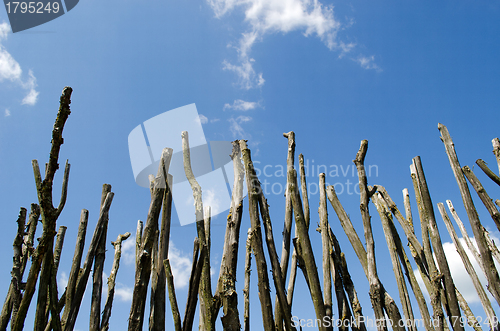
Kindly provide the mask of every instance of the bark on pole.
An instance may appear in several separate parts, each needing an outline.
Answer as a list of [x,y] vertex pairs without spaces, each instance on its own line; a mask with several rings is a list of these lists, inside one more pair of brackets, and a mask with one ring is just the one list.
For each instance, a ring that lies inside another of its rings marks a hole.
[[120,261],[121,255],[122,242],[130,237],[131,233],[127,232],[122,235],[118,235],[116,241],[110,243],[114,246],[115,251],[113,263],[112,268],[110,274],[108,278],[108,292],[106,301],[104,309],[102,313],[101,327],[101,331],[105,331],[109,330],[109,319],[111,315],[112,304],[113,302],[115,290],[115,283]]
[[97,249],[98,243],[103,231],[105,221],[108,217],[109,210],[113,199],[114,193],[108,193],[103,207],[100,213],[99,217],[88,251],[80,276],[78,278],[71,304],[64,331],[72,331],[74,327],[81,303],[87,284],[90,273],[93,260],[94,260]]
[[162,214],[162,218],[160,232],[160,238],[157,265],[158,278],[157,282],[156,297],[154,301],[154,322],[160,329],[165,326],[166,296],[166,275],[163,261],[168,258],[168,254],[171,222],[172,196],[172,191],[173,179],[172,175],[168,174],[168,170],[164,166],[164,171],[167,175],[165,176],[166,180],[166,190],[163,197]]
[[[303,199],[304,216],[307,228],[309,228],[310,215],[308,197],[304,164],[304,159],[302,153],[299,156],[299,166],[301,186],[301,191]],[[296,278],[298,262],[297,259],[297,253],[294,246],[291,259],[290,274],[287,289],[287,296],[288,304],[292,307],[294,289]],[[297,227],[295,227],[295,237],[298,237],[297,231]],[[293,214],[293,206],[291,206],[291,211]],[[287,179],[287,183],[292,181]]]
[[[299,257],[304,261],[304,266],[306,271],[305,275],[308,282],[311,296],[315,310],[317,319],[321,321],[325,321],[326,312],[321,289],[318,272],[312,248],[307,225],[304,218],[304,214],[298,188],[296,171],[292,169],[292,184],[291,189],[293,208],[295,216],[295,222],[298,235],[297,246],[299,249],[297,252]],[[326,330],[326,328],[322,323],[318,326],[320,331]]]
[[142,330],[148,286],[151,274],[151,258],[155,234],[158,229],[158,221],[165,188],[160,178],[156,178],[153,196],[150,205],[142,239],[140,254],[136,268],[134,288],[128,326],[128,331]]
[[224,316],[221,319],[224,328],[231,331],[240,329],[240,321],[238,309],[238,299],[235,285],[236,281],[236,272],[241,221],[243,210],[243,190],[244,170],[241,161],[241,155],[239,143],[235,141],[232,143],[233,147],[231,156],[233,163],[234,174],[232,196],[230,211],[227,220],[224,244],[220,270],[215,297],[220,299],[223,309]]
[[[473,203],[472,198],[457,157],[453,142],[447,129],[444,125],[440,124],[437,126],[441,133],[441,138],[444,144],[450,163],[452,169],[458,184],[466,211],[475,237],[484,267],[485,273],[490,291],[496,300],[500,303],[500,278],[497,271],[490,251],[481,230],[482,226],[478,215]],[[497,155],[497,162],[499,160]]]
[[[419,307],[420,313],[425,323],[426,330],[434,330],[428,308],[420,287],[415,277],[413,270],[403,246],[401,239],[396,229],[393,221],[391,217],[388,217],[389,221],[389,227],[392,232],[392,238],[395,244],[395,247],[407,278],[414,293]],[[413,223],[406,220],[402,215],[394,202],[386,190],[383,186],[378,185],[377,189],[383,199],[386,206],[398,220],[400,224],[411,224],[411,226],[405,228],[405,234],[408,230],[407,238],[413,237],[416,239],[413,228]],[[429,277],[422,261],[422,256],[425,260],[425,256],[418,255],[417,251],[413,245],[409,243],[410,249],[419,269],[423,281],[429,293],[431,293]],[[405,200],[406,215],[411,217],[411,213],[408,190],[404,188],[403,193]],[[418,249],[422,250],[420,244],[417,239],[416,242]]]
[[[52,133],[51,149],[43,181],[40,172],[37,160],[32,161],[38,198],[40,207],[43,227],[42,237],[35,253],[28,277],[22,301],[21,301],[17,317],[13,324],[12,330],[19,331],[23,329],[25,318],[35,290],[35,286],[41,269],[45,254],[48,250],[52,251],[53,239],[55,235],[56,222],[65,205],[67,194],[67,187],[70,167],[67,161],[63,178],[61,198],[57,209],[53,205],[52,193],[53,189],[53,181],[55,173],[59,167],[58,161],[60,148],[64,141],[62,135],[65,123],[71,112],[69,107],[72,90],[70,87],[65,87],[60,98],[60,105]],[[43,274],[46,275],[44,282],[40,281],[39,287],[45,297],[39,299],[47,301],[47,292],[43,293],[46,289],[51,276],[50,269],[53,261],[48,261],[51,263],[46,262]],[[39,321],[45,319],[45,305],[42,310],[40,304],[40,308],[36,314],[35,321]]]
[[64,329],[73,301],[74,294],[78,279],[85,242],[86,233],[88,221],[88,210],[83,209],[81,213],[75,250],[71,268],[68,278],[68,282],[66,288],[65,308],[61,319],[61,323],[63,328]]
[[179,311],[176,296],[173,277],[169,261],[169,259],[165,259],[163,262],[165,270],[167,286],[168,288],[169,299],[171,306],[172,315],[174,323],[174,331],[182,331],[182,325]]
[[137,265],[141,251],[140,250],[142,243],[142,242],[143,222],[140,220],[139,219],[137,223],[136,238],[136,251],[135,249],[136,255],[136,265]]
[[[285,217],[284,221],[282,247],[280,266],[281,266],[281,273],[283,277],[283,281],[284,283],[287,276],[290,251],[291,231],[293,218],[292,203],[289,188],[290,185],[289,180],[289,174],[292,168],[294,170],[295,146],[295,133],[291,131],[287,133],[283,133],[283,136],[288,139],[287,158],[287,181],[285,193]],[[282,317],[282,313],[278,301],[278,296],[276,296],[275,303],[275,320],[277,331],[283,330]]]
[[496,158],[498,166],[499,172],[500,175],[500,139],[498,138],[494,138],[492,141],[493,148],[493,152]]
[[205,232],[202,196],[202,190],[194,175],[191,167],[191,163],[188,131],[183,131],[181,135],[182,139],[183,157],[184,170],[193,192],[195,207],[195,214],[198,237],[201,241],[201,245],[207,248],[207,252],[203,255],[203,259],[200,262],[202,266],[201,277],[199,287],[200,303],[201,315],[200,320],[204,321],[206,331],[210,331],[215,329],[215,318],[214,314],[215,310],[211,286],[209,251],[208,243]]
[[500,185],[500,177],[497,175],[491,170],[490,170],[486,164],[482,159],[478,159],[477,161],[476,159],[476,163],[486,175],[498,185]]
[[472,264],[469,259],[465,250],[460,242],[452,223],[442,203],[438,203],[438,208],[441,215],[457,251],[461,258],[465,268],[470,277],[475,288],[482,305],[485,312],[492,331],[498,331],[498,320],[493,309],[485,291],[484,290],[476,272],[475,271]]
[[405,325],[408,325],[408,330],[416,331],[415,320],[408,291],[406,285],[397,250],[396,241],[393,235],[392,222],[392,216],[388,205],[385,201],[380,193],[377,192],[371,196],[372,201],[375,205],[379,214],[390,255],[394,273],[399,292],[400,300],[403,308],[403,312],[406,318]]
[[[281,273],[281,269],[276,250],[272,229],[272,224],[269,213],[267,201],[264,196],[259,181],[254,181],[255,185],[257,185],[257,190],[260,192],[259,197],[259,205],[265,232],[265,237],[269,256],[271,261],[273,278],[277,294],[277,295],[284,321],[286,331],[295,330],[295,328],[291,326],[292,317],[291,316],[291,310],[287,300],[285,289],[285,280]],[[275,322],[281,324],[281,320]]]
[[13,244],[13,266],[11,274],[12,276],[11,284],[11,288],[13,289],[11,298],[12,302],[12,319],[14,320],[16,317],[22,297],[21,292],[21,286],[22,278],[21,274],[22,256],[22,249],[27,210],[21,207],[17,221],[18,225],[18,229]]
[[[24,236],[22,248],[21,257],[20,279],[22,279],[26,266],[28,258],[32,256],[34,251],[33,244],[35,234],[38,221],[40,214],[40,210],[38,204],[31,204],[31,208],[28,222],[27,227],[27,232]],[[10,320],[13,306],[13,302],[14,288],[12,282],[11,282],[0,316],[0,330],[5,330]],[[21,298],[20,296],[18,304],[20,303]],[[14,321],[15,317],[11,319]]]
[[332,273],[332,277],[334,277],[334,281],[339,309],[339,318],[343,320],[349,318],[350,313],[348,308],[345,304],[346,299],[345,296],[344,289],[349,299],[349,303],[352,310],[352,314],[354,318],[354,325],[350,325],[354,331],[366,331],[362,309],[352,279],[348,270],[347,264],[345,257],[340,248],[340,246],[331,228],[329,228],[329,236],[333,249],[331,253],[333,263],[331,265],[333,266]]
[[358,172],[360,195],[360,208],[364,230],[364,235],[366,243],[367,263],[368,278],[370,286],[370,297],[375,315],[375,318],[382,323],[378,323],[377,327],[378,331],[387,330],[385,322],[385,318],[383,310],[384,306],[383,294],[377,272],[375,256],[375,246],[372,232],[371,219],[368,208],[369,196],[366,174],[364,166],[364,161],[368,146],[368,140],[362,140],[361,143],[360,148],[353,162],[355,163]]
[[468,166],[465,166],[461,169],[477,193],[486,208],[490,214],[498,229],[500,232],[500,213],[497,208],[494,204],[492,199],[489,196],[479,180]]
[[240,139],[239,143],[245,168],[245,172],[248,192],[249,212],[251,224],[252,238],[252,248],[256,264],[258,279],[258,289],[261,306],[264,331],[270,331],[275,329],[274,320],[273,316],[267,265],[263,248],[262,235],[259,214],[258,204],[259,194],[256,183],[258,181],[253,164],[251,160],[250,151],[247,146],[246,141]]
[[402,191],[403,193],[404,201],[406,220],[412,229],[413,227],[413,218],[411,209],[410,198],[409,193],[407,188],[406,188]]
[[464,329],[460,322],[461,313],[457,298],[456,296],[455,287],[443,247],[435,218],[432,204],[423,169],[420,159],[418,156],[414,159],[420,191],[423,203],[428,219],[428,227],[438,266],[440,271],[443,275],[443,288],[446,294],[449,307],[449,318],[454,331],[463,331]]
[[243,291],[244,299],[244,314],[243,331],[250,331],[250,315],[249,292],[250,284],[251,262],[251,246],[252,248],[251,241],[252,233],[251,228],[249,228],[247,234],[246,246],[245,261],[245,270],[244,287]]
[[[91,300],[90,320],[89,325],[89,331],[97,331],[101,329],[100,325],[101,309],[102,286],[103,282],[103,272],[105,259],[108,221],[107,218],[104,223],[104,228],[98,245],[94,263],[92,295]],[[102,210],[105,199],[108,193],[111,192],[111,185],[107,184],[103,184],[100,205],[100,209]]]
[[191,331],[193,326],[193,321],[196,309],[198,297],[200,282],[203,266],[202,260],[206,258],[207,248],[199,238],[196,238],[195,241],[192,267],[191,274],[189,282],[188,295],[183,323],[183,331]]
[[[331,276],[330,255],[331,247],[329,235],[329,228],[327,208],[325,180],[325,174],[321,172],[319,178],[320,201],[318,210],[320,221],[320,229],[322,241],[322,247],[323,259],[322,263],[323,269],[323,287],[324,293],[325,313],[329,320],[332,320],[332,281]],[[326,330],[333,330],[333,325],[329,328]]]
[[446,297],[442,291],[441,284],[441,276],[435,264],[431,249],[428,227],[428,219],[427,212],[424,206],[419,183],[415,164],[413,162],[410,166],[410,170],[414,188],[415,198],[417,202],[422,234],[423,249],[427,263],[427,270],[423,270],[419,269],[423,280],[428,279],[426,284],[430,297],[433,310],[433,317],[436,324],[434,325],[438,331],[441,331],[446,328],[446,324],[444,321],[444,314],[442,308],[441,301],[448,311]]
[[[368,280],[368,268],[367,253],[348,216],[340,202],[335,192],[334,186],[331,185],[327,187],[327,196],[334,209],[347,236],[363,268],[365,275]],[[381,283],[381,289],[386,311],[390,319],[394,321],[398,321],[401,320],[401,316],[397,307],[394,302]],[[395,330],[405,330],[401,328],[397,322],[393,326]]]

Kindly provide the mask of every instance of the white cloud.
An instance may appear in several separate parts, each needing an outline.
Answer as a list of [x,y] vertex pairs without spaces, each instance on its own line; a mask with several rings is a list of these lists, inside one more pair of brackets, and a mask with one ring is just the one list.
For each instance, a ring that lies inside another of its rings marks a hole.
[[[452,242],[444,242],[443,247],[454,283],[457,288],[464,297],[467,302],[472,303],[479,303],[480,300],[470,277],[466,271],[461,258]],[[469,259],[473,266],[483,287],[487,284],[486,278],[479,265],[468,248],[463,238],[459,238],[461,244],[467,254]],[[425,288],[425,286],[418,270],[415,270],[414,273],[422,290],[422,291],[428,300],[429,296]],[[490,301],[494,299],[486,289],[486,292],[490,298]],[[491,238],[496,242],[498,242],[498,238]],[[473,243],[475,244],[474,238],[471,238]],[[496,263],[497,268],[500,266]]]
[[26,89],[29,89],[29,91],[25,97],[22,101],[22,104],[33,105],[35,105],[39,94],[35,89],[37,85],[35,76],[33,74],[32,70],[29,70],[29,78],[27,82],[23,84]]
[[183,252],[175,247],[174,242],[170,241],[169,253],[168,256],[172,272],[174,279],[174,284],[176,289],[186,287],[189,283],[189,279],[191,271],[192,263],[189,254]]
[[368,57],[364,56],[359,56],[358,58],[354,59],[353,60],[359,63],[362,68],[367,69],[371,69],[375,70],[379,72],[383,70],[376,64],[375,63],[375,56],[373,55]]
[[262,73],[256,73],[253,67],[254,60],[249,54],[254,44],[259,41],[268,33],[287,33],[293,31],[302,31],[305,36],[315,35],[331,50],[341,51],[341,55],[351,50],[355,44],[346,44],[338,39],[337,33],[344,27],[334,16],[333,6],[326,6],[316,0],[207,0],[214,11],[216,17],[220,18],[237,7],[244,9],[245,21],[249,25],[249,29],[243,33],[236,48],[238,52],[238,64],[234,64],[224,61],[224,69],[235,72],[238,76],[241,87],[247,89],[262,86],[265,82]]
[[5,109],[5,117],[11,116],[11,113],[9,109],[7,109],[9,108]]
[[232,105],[227,103],[226,103],[223,108],[224,110],[231,109],[241,111],[247,111],[253,109],[260,106],[260,104],[256,102],[250,102],[239,99],[234,101]]
[[63,293],[67,285],[68,281],[68,276],[65,271],[61,272],[59,278],[57,282],[58,287],[58,291],[59,293]]
[[6,22],[0,23],[0,82],[7,80],[12,82],[20,86],[24,89],[28,91],[27,95],[23,98],[22,103],[24,105],[32,105],[36,104],[37,99],[39,92],[35,90],[36,86],[36,79],[32,71],[29,69],[29,76],[26,82],[22,80],[22,70],[19,64],[5,48],[1,43],[5,38],[6,40],[11,27]]
[[126,302],[130,302],[132,301],[133,293],[133,288],[125,286],[122,286],[120,283],[120,286],[115,287],[115,296],[117,296],[122,301]]
[[217,122],[221,120],[218,118],[214,118],[216,119],[211,119],[210,122],[211,123]]
[[197,120],[199,123],[204,124],[208,123],[208,118],[205,116],[201,114],[199,114]]
[[123,242],[122,243],[122,252],[121,259],[126,265],[130,265],[135,264],[136,255],[135,251],[136,243],[136,237],[134,236],[132,237],[131,237],[127,240]]
[[252,118],[248,116],[240,116],[236,118],[231,118],[227,120],[230,122],[230,130],[232,133],[234,138],[241,139],[244,137],[246,139],[250,139],[249,134],[247,134],[241,125],[241,123],[248,122],[252,120]]

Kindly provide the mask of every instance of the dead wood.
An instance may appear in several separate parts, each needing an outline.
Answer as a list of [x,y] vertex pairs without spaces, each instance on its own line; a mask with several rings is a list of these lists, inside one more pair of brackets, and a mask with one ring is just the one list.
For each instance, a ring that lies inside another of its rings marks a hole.
[[174,323],[174,331],[182,331],[182,325],[179,311],[176,296],[173,277],[169,261],[169,259],[165,259],[163,262],[165,270],[167,286],[168,288],[169,299],[171,306],[172,315]]
[[477,159],[479,160],[476,160],[476,163],[487,176],[498,185],[500,185],[500,177],[494,173],[491,169],[489,169],[485,162],[481,159]]
[[233,162],[234,176],[231,205],[229,214],[227,220],[223,252],[220,269],[215,298],[219,298],[223,308],[224,315],[221,319],[225,330],[240,330],[239,314],[237,305],[238,301],[236,289],[235,285],[236,281],[236,272],[241,221],[243,212],[243,188],[244,170],[241,161],[241,156],[240,147],[237,141],[232,142],[233,147],[231,157]]
[[[95,257],[93,275],[93,282],[90,314],[89,331],[97,331],[101,329],[100,325],[101,309],[102,286],[103,280],[102,281],[106,249],[108,220],[106,219],[103,226],[104,227],[103,232],[99,241]],[[102,209],[107,193],[111,192],[111,185],[107,184],[103,184],[100,205],[100,209]]]
[[108,292],[106,302],[102,314],[101,327],[101,331],[105,331],[109,330],[109,319],[111,315],[112,304],[113,302],[115,290],[115,283],[120,261],[121,255],[122,242],[130,237],[131,233],[127,232],[122,235],[118,235],[116,241],[110,243],[114,246],[115,251],[113,263],[111,271],[107,281],[108,287]]
[[475,271],[468,257],[466,252],[461,244],[453,226],[449,217],[442,203],[438,203],[438,208],[449,233],[457,251],[461,258],[465,268],[470,277],[475,288],[482,305],[487,317],[488,321],[490,322],[491,330],[496,331],[498,330],[498,320],[493,309],[485,291],[484,290],[476,272]]
[[499,174],[500,172],[500,139],[498,138],[494,138],[492,141],[493,148],[493,152],[496,158],[498,164]]
[[[329,235],[329,228],[326,197],[325,174],[321,172],[319,179],[320,201],[318,210],[320,221],[320,230],[322,241],[322,248],[323,258],[322,262],[323,270],[323,287],[324,295],[325,313],[328,319],[332,321],[332,283],[331,274],[330,257],[331,245]],[[333,326],[332,326],[326,330],[333,330]]]
[[262,234],[260,222],[258,205],[259,203],[259,192],[257,187],[260,187],[260,182],[257,186],[258,180],[251,158],[250,153],[245,140],[239,141],[243,161],[245,168],[245,172],[248,192],[249,210],[249,214],[251,223],[252,241],[252,248],[256,263],[258,279],[258,289],[261,306],[264,331],[270,331],[275,329],[274,320],[273,316],[267,265],[263,249]]
[[251,243],[252,233],[251,228],[249,228],[247,234],[246,246],[245,263],[245,276],[243,293],[244,297],[244,316],[243,331],[250,331],[250,323],[249,294],[250,281],[251,265],[251,249],[252,245]]
[[71,308],[80,270],[80,268],[85,242],[86,233],[88,221],[88,210],[82,209],[81,214],[75,248],[71,269],[68,278],[68,282],[66,288],[65,308],[63,314],[61,318],[61,324],[64,329]]
[[[295,147],[295,133],[291,131],[282,135],[288,140],[287,157],[287,180],[285,194],[285,216],[282,237],[282,248],[280,265],[283,278],[284,283],[287,276],[290,251],[291,233],[293,217],[292,203],[289,188],[290,185],[289,178],[290,169],[294,169]],[[282,313],[278,301],[278,296],[276,296],[275,303],[275,321],[277,330],[283,330],[282,317]]]
[[[308,231],[308,227],[305,221],[301,200],[298,189],[296,170],[292,170],[292,182],[291,189],[293,208],[295,216],[295,223],[297,230],[298,238],[296,241],[297,257],[304,262],[303,272],[305,270],[304,275],[307,280],[316,314],[316,318],[321,321],[325,321],[326,312],[316,264],[312,248]],[[320,323],[319,330],[326,330],[325,326]]]
[[461,169],[477,193],[486,208],[490,214],[498,229],[500,232],[500,213],[489,196],[479,180],[468,166],[465,166]]
[[488,287],[496,300],[500,304],[500,278],[497,271],[490,251],[481,231],[482,227],[468,187],[462,171],[459,162],[452,139],[446,127],[442,124],[438,124],[438,128],[441,133],[441,138],[443,142],[454,174],[462,196],[463,201],[478,247],[484,268],[486,277],[488,281]]
[[75,290],[69,309],[68,318],[64,327],[64,331],[72,331],[74,327],[81,303],[86,287],[90,273],[92,264],[97,250],[97,246],[103,231],[105,221],[108,217],[109,210],[113,199],[114,193],[110,192],[107,195],[96,226],[87,254],[86,258],[76,285]]

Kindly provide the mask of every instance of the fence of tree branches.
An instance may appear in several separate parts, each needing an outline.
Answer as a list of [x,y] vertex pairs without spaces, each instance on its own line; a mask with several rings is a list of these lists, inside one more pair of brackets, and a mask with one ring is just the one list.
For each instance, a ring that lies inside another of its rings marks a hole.
[[[182,140],[185,173],[193,192],[197,223],[187,301],[184,311],[179,310],[169,258],[169,244],[172,202],[171,177],[168,173],[172,150],[164,148],[157,175],[150,177],[151,201],[146,222],[137,222],[135,280],[128,324],[128,330],[144,330],[145,311],[149,311],[148,330],[165,330],[166,312],[172,313],[175,331],[199,330],[214,330],[219,316],[224,330],[296,330],[301,327],[292,319],[294,291],[298,270],[303,274],[314,307],[318,330],[367,331],[355,283],[363,280],[351,277],[346,259],[328,221],[327,202],[331,204],[361,264],[369,284],[369,295],[378,330],[416,331],[417,327],[412,302],[416,302],[425,331],[464,331],[464,320],[477,331],[483,329],[466,301],[454,284],[437,225],[435,206],[442,218],[476,290],[491,330],[498,331],[498,319],[478,276],[482,271],[487,279],[487,289],[496,302],[500,305],[500,281],[495,261],[500,262],[500,253],[479,218],[469,187],[473,189],[490,214],[495,225],[500,231],[500,200],[493,201],[471,169],[460,165],[450,134],[444,125],[438,124],[439,131],[462,197],[473,234],[472,239],[468,234],[451,201],[434,205],[430,196],[421,160],[415,157],[410,168],[418,218],[413,217],[409,190],[403,189],[404,206],[398,207],[383,186],[368,184],[364,164],[369,142],[363,139],[354,160],[359,180],[361,216],[364,232],[358,235],[333,186],[326,187],[324,173],[319,176],[320,204],[318,209],[322,251],[314,252],[310,240],[311,222],[303,155],[299,155],[299,167],[295,166],[295,132],[283,134],[288,139],[286,205],[282,237],[278,242],[273,229],[267,202],[259,182],[246,141],[234,141],[232,155],[235,176],[230,210],[228,215],[220,269],[216,283],[212,284],[210,260],[211,249],[210,236],[211,221],[210,208],[203,208],[202,190],[191,170],[188,133],[183,131]],[[70,167],[69,162],[65,163],[60,200],[56,208],[52,197],[54,176],[59,167],[59,151],[63,142],[62,133],[70,112],[71,87],[63,90],[53,131],[49,159],[42,177],[37,160],[32,161],[38,198],[29,211],[21,207],[17,221],[18,230],[14,240],[12,277],[0,317],[0,330],[22,330],[25,325],[28,308],[36,309],[33,330],[73,330],[92,270],[90,330],[108,330],[114,294],[115,282],[119,266],[122,243],[131,233],[120,234],[112,243],[114,247],[114,261],[108,280],[108,294],[103,308],[102,278],[107,237],[108,214],[113,198],[110,184],[103,185],[99,218],[85,257],[84,249],[88,220],[88,210],[82,210],[72,265],[65,291],[59,294],[56,279],[66,227],[60,226],[57,232],[57,220],[65,205]],[[378,276],[369,204],[374,205],[381,221],[399,293],[389,294]],[[262,324],[250,327],[249,288],[252,263],[256,272]],[[236,273],[239,248],[245,250],[243,289],[236,289]],[[500,178],[480,158],[476,164],[495,183],[500,185]],[[251,226],[242,236],[246,239],[240,244],[242,214],[248,209]],[[415,265],[431,300],[429,307],[414,272]],[[500,141],[497,137],[493,141],[493,150],[500,173]],[[474,270],[466,248],[471,251],[481,270]],[[420,241],[414,233],[419,224],[423,236]],[[43,227],[36,245],[37,226],[40,221]],[[331,322],[335,314],[343,323],[335,326]],[[460,241],[454,226],[459,228],[466,245]],[[248,199],[243,199],[244,180],[248,189]],[[200,309],[198,325],[194,326],[196,309]],[[397,229],[398,225],[407,237],[401,239]],[[271,281],[277,295],[271,297]],[[392,295],[399,295],[399,307]],[[237,302],[243,299],[243,312]],[[150,292],[149,310],[146,300]]]

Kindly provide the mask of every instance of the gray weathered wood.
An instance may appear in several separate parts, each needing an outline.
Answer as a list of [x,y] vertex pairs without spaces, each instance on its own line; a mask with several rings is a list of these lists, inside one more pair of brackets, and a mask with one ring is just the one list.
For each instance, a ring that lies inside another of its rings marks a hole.
[[446,127],[442,124],[438,124],[438,128],[441,133],[441,138],[443,142],[454,174],[462,196],[463,201],[478,247],[488,282],[488,286],[496,301],[500,303],[500,278],[497,271],[490,251],[481,231],[482,227],[468,187],[462,171],[459,162],[452,139]]

